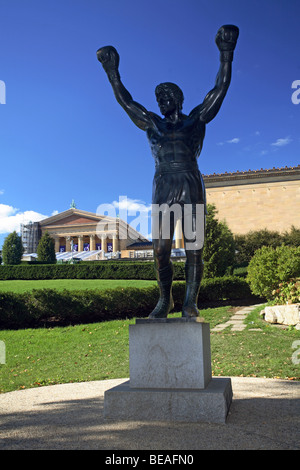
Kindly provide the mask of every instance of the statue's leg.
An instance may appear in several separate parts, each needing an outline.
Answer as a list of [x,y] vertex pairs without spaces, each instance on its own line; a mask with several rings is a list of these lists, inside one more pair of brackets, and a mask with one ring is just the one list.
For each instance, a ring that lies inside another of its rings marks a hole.
[[193,211],[192,220],[195,237],[192,239],[186,236],[185,229],[184,232],[184,237],[186,253],[185,275],[186,279],[186,284],[185,297],[182,312],[182,317],[195,317],[199,316],[199,312],[197,306],[198,297],[201,281],[203,274],[203,263],[202,259],[203,249],[203,243],[195,238],[197,237],[195,226],[196,228],[196,215]]
[[187,258],[185,266],[186,288],[185,292],[185,296],[182,313],[182,317],[194,317],[199,316],[199,312],[197,306],[198,296],[200,288],[201,281],[203,273],[203,264],[202,257],[199,252],[195,252],[189,251],[187,254]]
[[153,245],[155,264],[155,268],[158,284],[160,296],[156,306],[149,316],[149,318],[166,318],[168,314],[174,307],[172,295],[173,267],[170,257],[171,253],[173,236],[173,225],[171,222],[171,232],[169,238],[165,239],[162,236],[161,229],[159,232],[159,238],[153,240]]

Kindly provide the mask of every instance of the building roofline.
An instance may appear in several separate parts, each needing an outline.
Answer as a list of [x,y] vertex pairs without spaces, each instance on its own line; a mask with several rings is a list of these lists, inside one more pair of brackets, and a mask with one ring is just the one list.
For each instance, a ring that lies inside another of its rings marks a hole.
[[[110,222],[115,223],[118,225],[120,232],[128,234],[129,237],[134,240],[136,239],[140,239],[144,241],[148,241],[146,237],[145,237],[126,222],[118,217],[110,217],[86,211],[80,210],[76,208],[71,208],[67,210],[54,215],[46,219],[44,219],[37,223],[42,227],[47,227],[47,225],[57,222],[58,223],[50,228],[55,228],[60,226],[59,222],[65,218],[75,214],[75,215],[84,216],[94,220],[95,224],[101,221],[105,216],[105,224],[107,221],[108,225]],[[68,227],[70,228],[79,226],[76,224],[69,224]],[[93,225],[93,223],[91,222],[86,225]]]
[[237,170],[236,172],[226,172],[224,173],[203,175],[203,177],[206,187],[218,185],[218,183],[221,187],[224,183],[241,184],[247,184],[271,181],[271,180],[275,181],[294,180],[300,180],[300,165],[291,167],[287,167],[287,166],[279,168],[266,169],[242,171]]
[[[103,219],[104,215],[99,215],[91,212],[80,210],[75,208],[71,208],[67,210],[54,215],[40,221],[39,224],[42,226],[47,225],[60,220],[67,217],[75,214],[76,215],[83,216],[95,219],[95,221]],[[110,217],[104,216],[108,219],[114,220],[115,219]]]

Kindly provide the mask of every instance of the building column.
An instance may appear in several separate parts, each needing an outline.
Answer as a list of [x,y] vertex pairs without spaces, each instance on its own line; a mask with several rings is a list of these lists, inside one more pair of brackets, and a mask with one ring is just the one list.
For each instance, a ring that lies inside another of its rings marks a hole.
[[56,253],[59,252],[60,246],[60,238],[56,236],[55,238],[54,236],[55,244],[55,251]]
[[118,234],[114,234],[112,238],[112,248],[113,252],[117,252],[119,249],[119,243],[118,243],[119,241],[117,235]]
[[83,250],[83,237],[82,235],[78,235],[78,252],[84,251]]
[[95,235],[93,234],[91,235],[90,236],[90,251],[94,251],[96,249],[95,240]]
[[183,239],[182,226],[181,219],[177,219],[175,229],[175,248],[181,248],[185,245],[183,243]]
[[72,237],[69,236],[65,237],[66,251],[66,252],[70,252],[71,250],[71,243],[70,245],[71,238]]
[[102,236],[101,239],[101,251],[102,249],[105,254],[107,251],[107,240],[106,236]]

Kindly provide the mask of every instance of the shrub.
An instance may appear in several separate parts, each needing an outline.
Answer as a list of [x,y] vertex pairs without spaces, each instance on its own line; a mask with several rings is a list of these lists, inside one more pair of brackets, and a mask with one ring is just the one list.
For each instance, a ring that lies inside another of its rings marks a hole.
[[17,265],[21,263],[22,256],[24,251],[21,238],[18,234],[14,231],[7,236],[4,241],[2,252],[3,261],[5,265]]
[[[7,266],[0,266],[0,280],[32,280],[55,279],[134,279],[155,280],[154,264],[151,262],[130,263],[122,262],[112,262],[105,261],[97,263],[87,263],[69,264],[43,265],[39,264],[31,265]],[[180,280],[184,280],[184,263],[180,262],[174,262],[174,279]]]
[[207,209],[208,213],[206,219],[206,232],[203,252],[204,268],[204,277],[210,277],[223,276],[228,272],[228,268],[234,264],[235,248],[233,234],[229,229],[225,222],[221,222],[216,219],[217,211],[215,206],[209,203]]
[[270,246],[275,248],[283,243],[283,238],[279,232],[262,229],[263,230],[251,231],[246,234],[242,235],[235,235],[234,239],[235,243],[236,252],[235,259],[236,264],[249,263],[255,252],[263,246]]
[[288,231],[284,232],[283,236],[283,240],[284,244],[292,246],[300,246],[300,228],[296,228],[295,226],[292,226],[289,232]]
[[291,226],[290,230],[285,232],[282,234],[276,231],[272,231],[267,229],[263,229],[255,231],[251,231],[246,234],[240,235],[235,235],[234,238],[236,252],[235,257],[235,264],[237,265],[248,264],[256,251],[263,246],[269,246],[275,248],[283,244],[296,247],[300,245],[300,229],[293,226]]
[[248,273],[247,280],[250,284],[251,290],[255,295],[258,295],[270,300],[273,296],[272,292],[278,287],[279,283],[289,281],[291,278],[300,276],[300,247],[295,247],[283,245],[275,248],[267,247],[263,247],[256,251],[248,266]]
[[280,305],[287,304],[300,303],[300,278],[295,278],[288,281],[280,283],[277,289],[272,291],[273,301],[274,305],[278,304]]
[[[11,329],[33,327],[40,327],[46,324],[70,324],[96,322],[125,318],[148,316],[156,304],[159,296],[158,285],[144,288],[124,288],[110,289],[105,291],[99,290],[69,291],[58,291],[54,289],[43,289],[21,294],[9,293],[0,293],[0,329]],[[251,296],[250,287],[244,279],[232,277],[209,279],[203,281],[200,290],[198,305],[208,302],[215,302],[219,300],[226,300],[242,299]],[[176,311],[181,309],[185,290],[185,283],[178,281],[173,283],[173,294]]]

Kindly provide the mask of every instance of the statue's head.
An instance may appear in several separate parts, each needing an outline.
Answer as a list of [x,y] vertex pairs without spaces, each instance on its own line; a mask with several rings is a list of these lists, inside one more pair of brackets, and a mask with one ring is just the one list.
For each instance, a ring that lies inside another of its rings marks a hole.
[[156,98],[161,111],[163,115],[164,115],[173,108],[173,110],[177,110],[181,111],[184,99],[183,93],[181,89],[175,84],[170,82],[166,82],[158,85],[155,90]]

